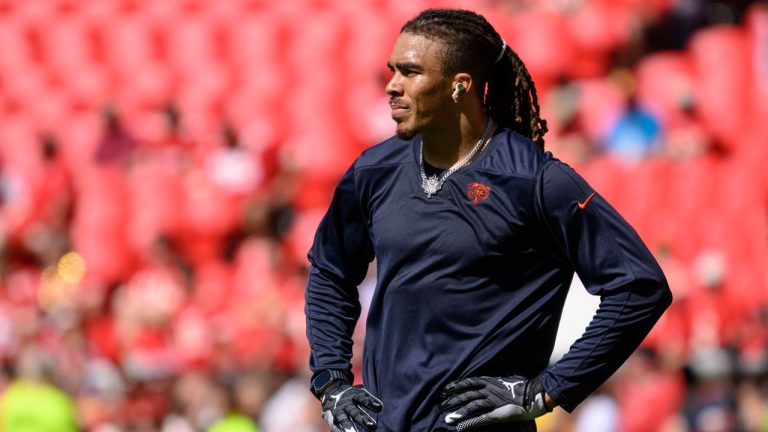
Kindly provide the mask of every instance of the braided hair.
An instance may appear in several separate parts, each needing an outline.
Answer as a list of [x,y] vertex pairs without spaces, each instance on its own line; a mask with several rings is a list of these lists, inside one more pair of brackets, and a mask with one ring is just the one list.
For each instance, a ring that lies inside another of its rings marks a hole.
[[521,59],[511,48],[507,47],[498,62],[496,60],[504,44],[500,36],[484,17],[468,10],[452,9],[427,9],[401,27],[401,32],[416,35],[443,42],[444,48],[441,53],[445,76],[461,72],[469,72],[478,84],[475,88],[481,98],[484,97],[484,102],[487,112],[499,125],[507,127],[531,139],[542,149],[544,148],[544,136],[548,129],[545,120],[541,118],[537,93],[533,80]]

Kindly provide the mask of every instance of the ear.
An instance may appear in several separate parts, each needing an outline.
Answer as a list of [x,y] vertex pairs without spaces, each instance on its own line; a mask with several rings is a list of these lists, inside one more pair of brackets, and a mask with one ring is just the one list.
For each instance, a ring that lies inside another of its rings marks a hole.
[[456,103],[459,99],[459,98],[471,91],[473,82],[471,74],[461,72],[454,75],[452,82],[452,97]]
[[462,95],[469,93],[472,89],[472,75],[465,72],[460,72],[453,76],[453,85],[454,90],[456,88],[456,84],[461,83],[464,88],[461,92]]

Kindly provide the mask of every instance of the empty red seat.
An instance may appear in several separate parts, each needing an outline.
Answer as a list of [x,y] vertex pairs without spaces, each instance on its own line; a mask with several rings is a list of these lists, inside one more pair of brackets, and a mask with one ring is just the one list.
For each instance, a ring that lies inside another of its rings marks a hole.
[[103,45],[103,52],[106,64],[114,71],[136,72],[140,70],[146,65],[152,63],[154,52],[152,36],[152,28],[150,23],[136,16],[127,17],[117,16],[105,19],[97,28],[97,37]]
[[637,99],[661,120],[664,125],[668,125],[682,117],[684,108],[695,103],[695,71],[689,55],[683,52],[663,52],[651,54],[643,58],[637,67],[636,80]]
[[[567,20],[562,16],[553,12],[541,10],[532,10],[522,14],[510,17],[510,21],[516,24],[508,27],[510,34],[508,42],[509,46],[519,54],[537,85],[537,88],[545,88],[557,78],[561,76],[567,76],[569,72],[569,67],[577,54],[574,43],[567,31]],[[532,22],[536,22],[535,27],[527,24]]]
[[745,121],[750,105],[744,102],[750,100],[751,88],[751,72],[752,62],[749,42],[746,32],[738,27],[721,25],[700,30],[691,37],[689,49],[696,69],[696,106],[706,128],[724,144],[732,148],[737,148],[741,144],[740,139],[741,132],[746,125]]
[[67,76],[76,74],[80,69],[84,69],[90,66],[92,55],[86,34],[85,21],[78,17],[69,17],[55,20],[36,29],[41,45],[44,62],[48,68]]
[[758,127],[765,124],[764,119],[768,118],[768,64],[765,60],[768,56],[768,5],[764,4],[755,4],[750,7],[745,18],[746,26],[750,36],[752,49],[752,79],[751,92],[753,109],[751,110],[750,127]]
[[584,3],[571,14],[567,14],[567,21],[568,33],[580,50],[593,54],[608,54],[610,50],[614,49],[626,43],[630,37],[632,14],[626,7],[619,5],[614,1],[607,1],[603,0]]

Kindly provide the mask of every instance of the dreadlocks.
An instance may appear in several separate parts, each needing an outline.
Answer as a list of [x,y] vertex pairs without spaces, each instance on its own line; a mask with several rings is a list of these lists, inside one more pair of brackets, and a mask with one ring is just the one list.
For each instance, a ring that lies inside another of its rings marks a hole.
[[452,9],[428,9],[408,22],[401,28],[401,33],[408,33],[442,41],[446,48],[441,52],[445,75],[450,75],[460,72],[469,72],[478,84],[475,88],[479,96],[485,96],[485,106],[490,116],[499,124],[510,128],[534,141],[540,148],[544,148],[544,136],[547,131],[546,121],[540,117],[540,110],[535,85],[526,67],[519,57],[511,48],[507,47],[501,59],[495,62],[503,45],[501,37],[485,18],[471,11]]

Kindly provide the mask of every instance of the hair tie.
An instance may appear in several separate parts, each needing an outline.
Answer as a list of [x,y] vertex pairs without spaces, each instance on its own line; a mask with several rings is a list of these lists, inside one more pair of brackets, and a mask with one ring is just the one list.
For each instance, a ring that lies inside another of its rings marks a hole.
[[497,58],[495,59],[494,64],[498,63],[501,60],[505,53],[507,45],[506,41],[503,38],[502,40],[502,47],[500,52]]

